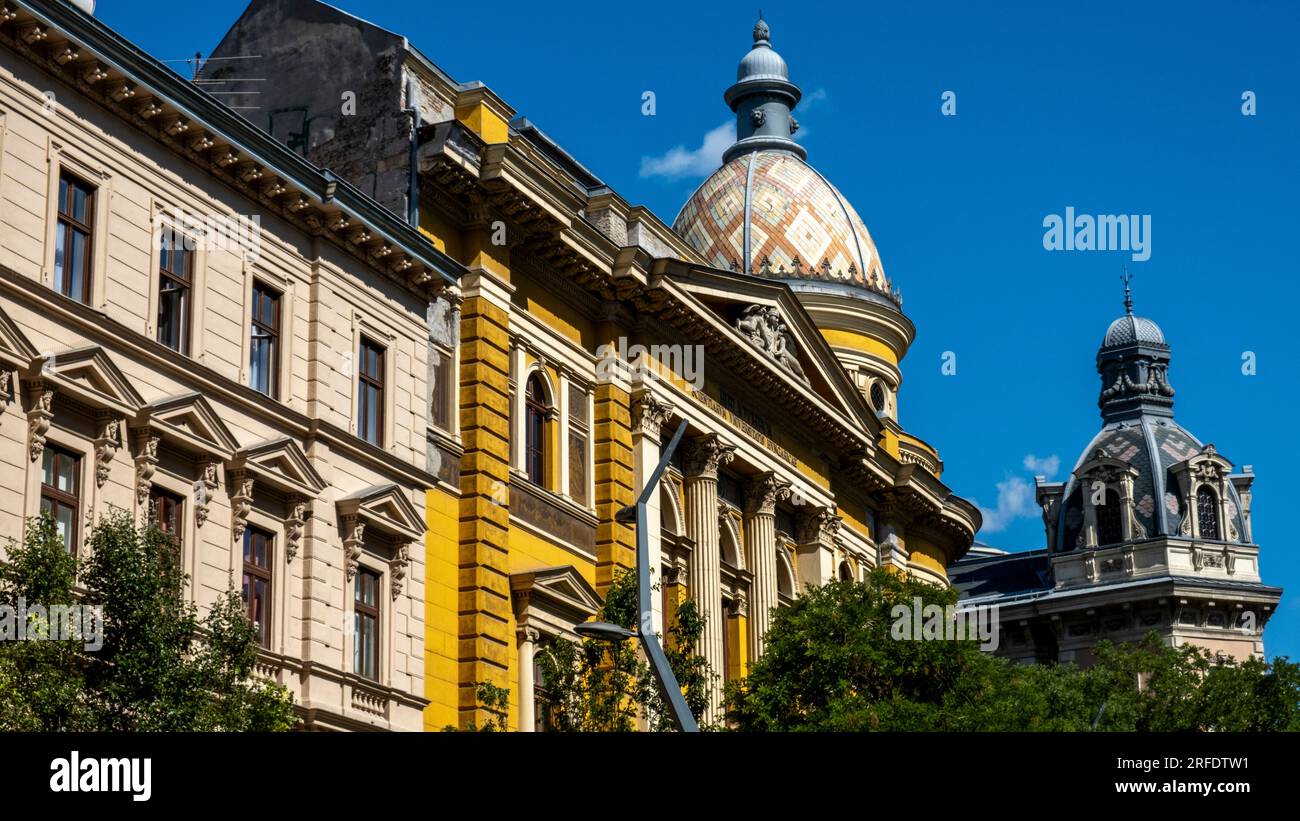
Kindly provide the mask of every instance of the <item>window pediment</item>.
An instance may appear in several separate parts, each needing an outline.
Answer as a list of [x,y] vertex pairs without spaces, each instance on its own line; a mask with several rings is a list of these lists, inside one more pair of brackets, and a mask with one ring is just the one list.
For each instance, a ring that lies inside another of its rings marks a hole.
[[128,380],[100,345],[75,349],[39,356],[31,363],[31,377],[48,383],[59,392],[95,409],[110,410],[133,418],[145,402]]
[[422,539],[426,528],[422,517],[401,488],[393,482],[369,487],[340,498],[336,504],[339,515],[342,519],[354,518],[363,523],[368,531],[372,529],[400,541],[417,541]]
[[156,400],[141,408],[135,427],[144,428],[184,450],[219,461],[230,460],[238,448],[238,442],[206,399],[195,391]]
[[326,486],[326,482],[312,465],[299,445],[291,437],[283,436],[251,445],[235,452],[228,465],[228,471],[250,475],[260,484],[264,484],[287,494],[315,499]]
[[595,616],[602,606],[601,598],[593,586],[570,564],[536,569],[511,574],[510,583],[517,618],[531,627],[543,629],[552,634],[573,637],[573,625],[586,621]]

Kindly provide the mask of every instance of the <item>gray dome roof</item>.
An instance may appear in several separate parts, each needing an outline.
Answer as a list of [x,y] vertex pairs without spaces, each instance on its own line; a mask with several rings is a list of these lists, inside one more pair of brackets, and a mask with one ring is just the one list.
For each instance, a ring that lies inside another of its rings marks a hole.
[[[1148,538],[1160,536],[1178,536],[1180,524],[1196,501],[1182,498],[1177,480],[1170,472],[1170,467],[1205,450],[1201,441],[1171,418],[1144,416],[1136,420],[1106,424],[1083,450],[1075,466],[1075,471],[1100,450],[1108,457],[1125,462],[1137,470],[1132,501],[1137,522]],[[1084,518],[1083,485],[1072,473],[1064,490],[1054,550],[1067,551],[1082,547],[1082,527]],[[1231,524],[1238,534],[1245,533],[1240,500],[1234,486],[1229,482],[1228,489]]]
[[1128,313],[1124,316],[1118,318],[1111,323],[1105,335],[1102,347],[1109,348],[1137,343],[1168,346],[1162,331],[1154,321]]
[[[776,51],[771,48],[765,36],[760,40],[758,36],[760,30],[756,26],[755,33],[755,45],[740,61],[737,71],[737,81],[778,79],[788,81],[789,73],[786,62]],[[762,32],[766,36],[767,29],[766,24],[760,21]]]

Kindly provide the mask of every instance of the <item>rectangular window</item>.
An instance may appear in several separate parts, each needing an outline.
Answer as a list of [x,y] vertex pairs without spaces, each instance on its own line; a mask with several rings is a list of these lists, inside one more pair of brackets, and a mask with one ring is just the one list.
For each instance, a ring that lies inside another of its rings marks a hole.
[[44,448],[42,456],[42,475],[40,508],[42,513],[49,515],[65,548],[72,553],[76,553],[80,507],[79,491],[80,483],[80,457],[48,444]]
[[380,619],[379,602],[380,574],[365,568],[359,568],[355,576],[354,629],[354,670],[357,674],[373,680],[379,680],[379,629]]
[[54,288],[64,295],[83,303],[90,302],[91,258],[95,188],[76,177],[65,172],[59,176],[58,213],[55,243]]
[[363,440],[382,447],[384,387],[384,349],[362,336],[359,353],[358,402],[357,419],[357,433]]
[[571,385],[569,391],[569,424],[568,441],[569,495],[573,500],[584,506],[588,504],[587,483],[587,446],[589,434],[586,392],[581,386]]
[[258,282],[254,282],[252,293],[250,336],[250,386],[272,398],[278,398],[278,366],[280,330],[281,326],[280,309],[281,294]]
[[268,648],[271,620],[272,567],[274,536],[269,532],[250,525],[245,527],[243,551],[243,582],[242,591],[247,617],[254,627],[259,645]]
[[182,531],[184,500],[181,496],[169,492],[154,485],[150,492],[150,508],[154,519],[160,531],[171,535],[178,548],[182,547]]
[[454,408],[453,404],[455,384],[454,360],[451,354],[439,348],[433,348],[431,352],[432,367],[431,404],[432,425],[444,431],[451,432]]
[[158,341],[175,351],[188,355],[191,315],[194,251],[185,247],[193,242],[166,227],[162,233],[160,242],[157,335]]

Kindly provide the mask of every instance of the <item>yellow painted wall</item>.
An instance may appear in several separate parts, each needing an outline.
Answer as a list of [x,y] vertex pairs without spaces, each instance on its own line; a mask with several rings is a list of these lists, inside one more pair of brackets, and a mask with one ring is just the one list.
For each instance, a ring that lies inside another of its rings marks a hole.
[[897,352],[879,340],[869,336],[851,331],[821,328],[820,331],[823,337],[831,346],[849,349],[873,355],[897,366],[899,361]]
[[458,694],[459,690],[457,624],[457,561],[459,534],[459,498],[447,490],[436,488],[426,493],[426,518],[428,529],[426,533],[425,646],[425,696],[430,702],[424,713],[424,727],[426,731],[439,731],[449,725],[456,726],[459,722]]
[[509,141],[509,131],[507,121],[495,113],[486,105],[481,102],[469,105],[461,106],[456,109],[456,118],[463,124],[490,144],[504,143]]

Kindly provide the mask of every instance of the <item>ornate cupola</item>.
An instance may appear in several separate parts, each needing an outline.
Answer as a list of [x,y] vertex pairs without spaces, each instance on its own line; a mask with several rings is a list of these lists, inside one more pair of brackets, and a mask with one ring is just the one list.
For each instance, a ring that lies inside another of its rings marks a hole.
[[1106,422],[1134,419],[1144,415],[1172,417],[1174,390],[1167,379],[1171,351],[1159,326],[1151,320],[1134,315],[1129,275],[1125,273],[1125,314],[1110,324],[1097,355],[1097,368],[1103,382],[1098,404]]
[[724,152],[723,163],[755,151],[765,149],[787,151],[805,160],[808,152],[792,139],[799,126],[791,113],[801,98],[800,88],[790,81],[786,61],[771,47],[769,25],[760,17],[753,30],[754,45],[738,66],[736,83],[725,91],[724,100],[737,116],[737,142]]

